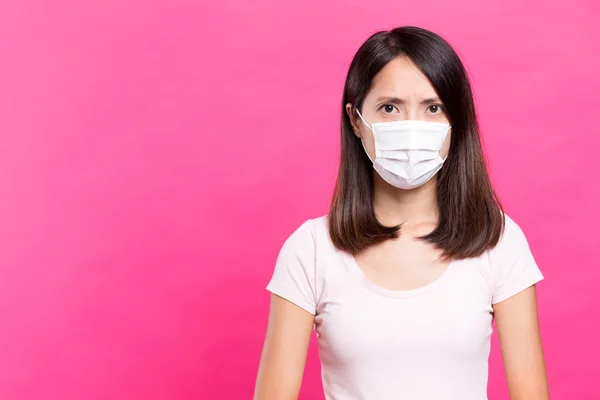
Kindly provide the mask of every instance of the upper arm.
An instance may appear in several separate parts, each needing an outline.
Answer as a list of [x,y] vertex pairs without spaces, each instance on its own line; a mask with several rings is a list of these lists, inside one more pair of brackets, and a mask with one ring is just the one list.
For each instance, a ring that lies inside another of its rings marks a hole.
[[511,400],[544,400],[548,398],[548,392],[545,366],[538,320],[537,301],[535,284],[543,278],[534,258],[525,235],[517,224],[507,217],[506,227],[502,237],[496,248],[491,252],[490,259],[494,281],[494,288],[492,302]]
[[308,347],[314,322],[314,317],[317,311],[317,291],[315,237],[309,221],[298,229],[286,240],[279,253],[272,278],[267,287],[272,294],[267,332],[260,364],[255,393],[255,400],[275,400],[297,399],[301,384]]
[[511,400],[545,400],[549,398],[545,365],[538,320],[537,303],[535,286],[532,286],[501,302],[494,305],[494,311],[510,396]]
[[272,294],[267,332],[260,363],[255,392],[255,400],[275,400],[297,399],[300,390],[310,338],[314,321],[314,315],[278,295]]

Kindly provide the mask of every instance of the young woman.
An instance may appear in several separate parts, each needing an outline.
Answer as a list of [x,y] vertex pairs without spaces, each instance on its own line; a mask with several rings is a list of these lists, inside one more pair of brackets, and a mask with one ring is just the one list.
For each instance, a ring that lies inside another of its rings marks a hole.
[[281,250],[268,289],[272,294],[268,328],[258,375],[255,400],[298,399],[312,327],[317,332],[325,397],[330,400],[385,400],[389,399],[426,400],[486,400],[492,319],[496,320],[511,399],[540,400],[548,398],[544,359],[538,325],[535,284],[542,279],[524,235],[516,223],[504,214],[486,172],[470,85],[460,59],[447,42],[434,33],[412,26],[374,34],[360,47],[351,64],[343,93],[341,163],[329,216],[308,220],[288,238]]

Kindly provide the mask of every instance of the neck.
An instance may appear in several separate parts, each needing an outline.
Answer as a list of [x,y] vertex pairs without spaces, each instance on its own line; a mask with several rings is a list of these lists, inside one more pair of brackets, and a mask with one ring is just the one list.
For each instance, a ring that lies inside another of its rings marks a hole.
[[399,189],[390,185],[386,182],[374,171],[374,207],[376,216],[381,223],[387,226],[406,224],[410,225],[431,224],[437,225],[439,218],[437,202],[436,189],[437,177],[435,176],[424,185],[414,189],[409,190]]

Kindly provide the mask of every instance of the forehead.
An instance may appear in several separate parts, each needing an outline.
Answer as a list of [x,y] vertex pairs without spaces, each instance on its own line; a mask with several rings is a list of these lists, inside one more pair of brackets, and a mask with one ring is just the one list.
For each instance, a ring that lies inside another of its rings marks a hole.
[[373,79],[370,90],[366,97],[391,96],[409,100],[412,99],[419,100],[423,98],[429,98],[437,96],[436,91],[426,77],[414,63],[407,57],[398,57],[388,63]]

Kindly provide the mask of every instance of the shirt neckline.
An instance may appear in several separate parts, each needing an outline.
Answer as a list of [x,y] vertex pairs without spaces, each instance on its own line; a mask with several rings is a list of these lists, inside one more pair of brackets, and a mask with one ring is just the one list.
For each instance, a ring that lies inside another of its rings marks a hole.
[[432,281],[423,286],[414,289],[404,290],[395,290],[382,287],[369,280],[353,255],[349,252],[345,252],[348,258],[350,269],[354,277],[357,278],[362,285],[369,290],[384,297],[397,298],[409,298],[425,294],[435,289],[444,283],[450,277],[454,270],[457,260],[452,260],[441,275]]

